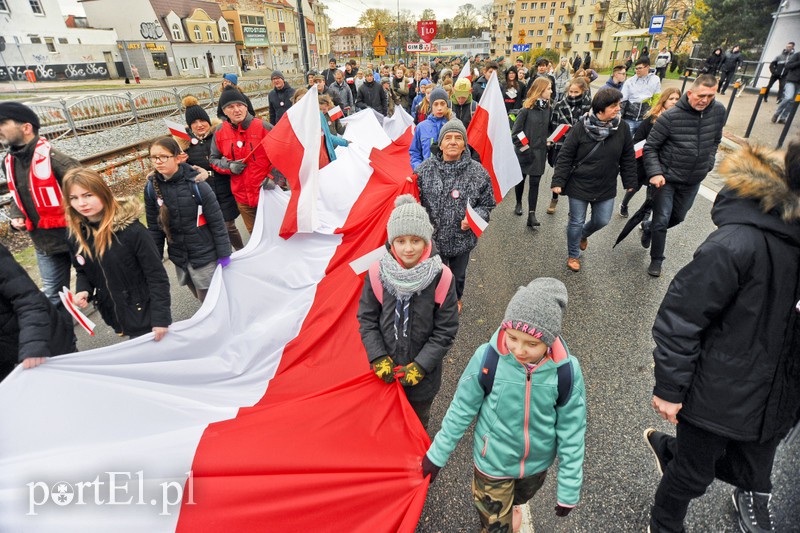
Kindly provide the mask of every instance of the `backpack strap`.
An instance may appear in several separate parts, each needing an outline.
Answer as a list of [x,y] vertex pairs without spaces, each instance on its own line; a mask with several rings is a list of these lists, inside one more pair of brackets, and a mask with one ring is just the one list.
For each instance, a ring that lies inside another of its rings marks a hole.
[[492,390],[499,358],[499,354],[494,348],[491,343],[488,343],[483,356],[480,373],[478,377],[478,382],[484,392],[484,396],[488,396]]
[[376,298],[381,305],[383,304],[383,286],[379,278],[379,271],[380,261],[375,261],[370,265],[369,272],[370,283],[374,294]]
[[441,306],[443,303],[449,291],[451,283],[453,277],[452,272],[447,265],[442,265],[442,270],[441,277],[436,287],[435,294],[435,303]]
[[197,205],[202,205],[202,195],[201,195],[199,187],[196,181],[192,181],[192,184],[194,189],[194,193],[192,193],[192,195],[195,200]]
[[476,112],[477,106],[478,104],[473,99],[470,110],[472,111],[470,112],[474,114],[475,110]]
[[146,185],[145,192],[153,201],[157,201],[157,195],[152,179],[148,179]]
[[567,363],[562,365],[557,368],[558,382],[558,394],[556,403],[556,407],[563,407],[569,400],[572,394],[573,388],[573,383],[574,371],[571,358]]

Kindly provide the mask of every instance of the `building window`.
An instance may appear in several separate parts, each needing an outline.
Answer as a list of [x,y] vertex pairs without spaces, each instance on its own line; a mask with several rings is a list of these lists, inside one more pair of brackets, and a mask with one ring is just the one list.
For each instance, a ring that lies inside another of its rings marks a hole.
[[179,61],[181,70],[188,70],[188,66],[187,63],[186,58],[180,58]]
[[235,65],[234,60],[234,56],[230,55],[232,56],[228,56],[230,65],[233,66]]
[[198,58],[196,57],[192,57],[191,60],[193,69],[199,69],[199,65]]
[[178,24],[174,23],[171,27],[171,32],[173,40],[182,40],[182,36],[180,28]]
[[226,61],[225,56],[220,56],[220,62],[221,66],[226,66]]
[[0,12],[7,13],[9,13],[9,9],[7,0],[0,0]]
[[545,17],[543,16],[542,15],[539,19],[539,23],[544,23],[545,21]]
[[559,49],[560,47],[560,41],[556,41],[555,46],[556,49]]
[[561,2],[560,4],[560,8],[563,9],[566,7],[566,2]]
[[278,21],[280,22],[284,22],[283,10],[279,10],[278,13]]
[[537,42],[536,44],[536,48],[542,48],[542,44],[541,42]]
[[588,23],[590,24],[592,23],[594,19],[594,15],[592,14],[591,13],[588,17]]
[[580,43],[580,34],[576,34],[574,43]]
[[627,18],[627,12],[619,12],[617,18],[617,22],[625,22]]
[[535,32],[535,30],[528,30],[528,36],[534,36]]
[[202,40],[202,37],[200,29],[198,25],[195,25],[193,29],[195,40],[199,41]]
[[541,10],[542,9],[546,9],[547,7],[547,3],[545,2],[541,2],[539,6]]
[[527,23],[526,22],[526,17],[521,17],[520,19],[520,23],[523,24]]
[[220,31],[221,38],[224,42],[229,40],[229,35],[228,30],[226,26],[221,26]]
[[671,17],[672,20],[677,20],[678,18],[679,13],[678,10],[673,10]]
[[555,9],[551,9],[550,11],[550,15],[553,16],[555,15]]
[[578,23],[579,25],[583,23],[583,15],[579,15],[578,19]]
[[48,52],[54,53],[57,52],[55,45],[55,41],[54,38],[50,37],[44,37],[44,42],[47,48]]
[[212,30],[210,26],[206,26],[206,36],[208,41],[214,41],[214,35]]
[[591,39],[591,35],[590,33],[586,33],[585,36],[585,42],[587,42],[588,43]]
[[29,37],[32,45],[33,44],[42,44],[42,41],[40,37],[35,35],[29,35]]
[[543,36],[543,30],[539,29],[541,30],[537,30],[537,34],[535,35],[539,36]]
[[31,7],[33,13],[39,15],[43,15],[45,14],[41,3],[40,0],[29,0],[29,3]]
[[66,38],[58,38],[58,43],[61,44],[68,44],[68,39]]
[[548,43],[552,42],[552,36],[547,36],[546,41]]
[[521,10],[527,10],[528,6],[528,4],[526,3],[522,3],[521,6]]
[[564,19],[564,16],[562,15],[558,17],[558,21],[559,23],[563,23]]
[[556,30],[556,35],[562,35],[562,29],[560,28]]
[[280,32],[280,39],[281,43],[285,43],[287,42],[286,37],[286,33],[284,32]]

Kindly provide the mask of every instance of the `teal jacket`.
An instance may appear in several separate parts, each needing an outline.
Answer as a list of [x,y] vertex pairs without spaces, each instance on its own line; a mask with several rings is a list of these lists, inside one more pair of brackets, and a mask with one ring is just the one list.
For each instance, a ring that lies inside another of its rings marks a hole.
[[[459,441],[474,418],[478,416],[474,434],[473,456],[476,468],[488,477],[521,479],[543,471],[552,465],[557,454],[559,459],[557,500],[560,505],[573,506],[577,504],[583,479],[584,441],[586,426],[586,402],[584,381],[578,361],[568,353],[561,343],[556,343],[551,357],[531,372],[511,355],[505,345],[503,330],[498,329],[490,341],[500,355],[492,391],[486,398],[478,380],[486,344],[480,346],[470,360],[461,378],[453,400],[442,422],[442,426],[427,453],[428,459],[438,466],[444,466]],[[558,391],[557,367],[569,361],[573,364],[573,384],[571,396],[563,407],[555,407]]]

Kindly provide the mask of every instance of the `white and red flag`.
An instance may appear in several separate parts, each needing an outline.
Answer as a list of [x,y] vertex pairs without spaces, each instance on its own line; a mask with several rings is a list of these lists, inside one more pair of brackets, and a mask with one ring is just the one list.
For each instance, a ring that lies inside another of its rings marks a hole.
[[492,73],[479,103],[474,114],[468,130],[468,143],[479,155],[482,163],[491,177],[495,199],[498,204],[509,190],[523,179],[519,163],[515,153],[510,131],[509,121],[496,73]]
[[634,145],[635,155],[637,159],[641,157],[643,154],[643,149],[646,143],[646,139],[643,139]]
[[289,109],[262,141],[263,145],[273,164],[286,178],[292,190],[297,192],[291,198],[288,212],[280,233],[282,237],[287,238],[296,233],[308,233],[314,231],[318,225],[316,205],[318,197],[319,157],[321,146],[321,123],[318,100],[318,92],[316,86],[312,86],[308,93]]
[[186,130],[186,127],[174,121],[165,118],[163,119],[169,130],[171,135],[189,141],[190,137]]
[[488,225],[488,222],[480,216],[480,215],[472,206],[468,201],[466,216],[467,220],[470,227],[477,237],[480,237],[485,230]]
[[365,280],[349,264],[385,243],[387,222],[397,196],[417,189],[405,179],[410,173],[408,146],[390,142],[381,148],[369,147],[368,139],[351,130],[360,140],[358,147],[320,170],[319,230],[282,239],[278,234],[299,185],[295,179],[291,194],[280,190],[262,191],[255,231],[244,249],[234,253],[230,266],[216,271],[204,303],[191,319],[172,324],[166,336],[156,344],[150,334],[108,347],[51,358],[33,370],[18,368],[0,384],[0,402],[15,407],[0,410],[0,531],[97,531],[132,532],[281,531],[414,532],[425,500],[428,482],[422,478],[420,460],[431,443],[398,382],[388,386],[371,373],[359,334],[356,312]]
[[328,114],[331,120],[334,121],[343,117],[344,115],[343,111],[339,105],[332,107],[328,112]]
[[521,145],[520,151],[524,152],[525,151],[529,149],[529,141],[527,137],[524,132],[520,131],[517,135],[518,140],[520,141]]
[[548,138],[547,141],[552,143],[559,142],[566,134],[570,130],[570,125],[566,124],[562,124],[558,126]]
[[459,75],[457,79],[465,78],[471,81],[472,81],[472,79],[471,64],[469,58],[466,63],[462,69],[460,70]]

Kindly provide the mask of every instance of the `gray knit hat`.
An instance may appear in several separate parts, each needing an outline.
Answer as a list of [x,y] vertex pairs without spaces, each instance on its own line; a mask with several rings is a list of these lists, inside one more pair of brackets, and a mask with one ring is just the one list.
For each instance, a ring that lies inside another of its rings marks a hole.
[[441,129],[439,134],[438,141],[439,146],[441,146],[444,138],[447,133],[452,132],[457,132],[461,134],[464,140],[465,144],[467,143],[467,132],[461,120],[457,118],[453,118],[444,124]]
[[391,214],[387,226],[388,240],[391,244],[397,237],[405,235],[412,235],[421,237],[426,243],[430,243],[432,237],[433,229],[427,212],[423,206],[421,206],[413,196],[409,194],[404,194],[396,198],[395,203],[395,208]]
[[551,346],[560,334],[564,309],[567,303],[568,297],[566,288],[562,282],[553,278],[537,278],[529,283],[526,287],[520,287],[507,306],[502,326],[503,329],[514,329],[541,339],[546,345]]
[[448,107],[450,104],[450,99],[447,93],[444,89],[440,87],[435,87],[430,94],[429,100],[431,105],[431,107],[436,100],[443,100],[448,103]]

